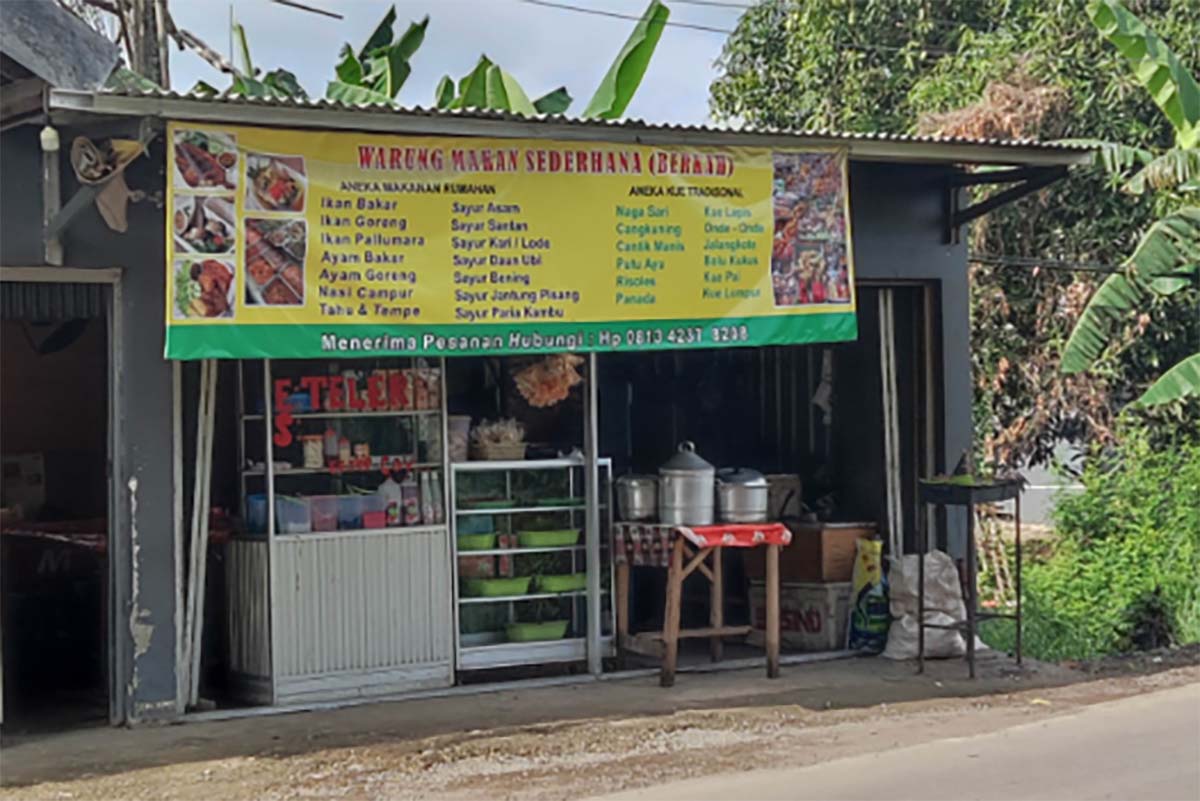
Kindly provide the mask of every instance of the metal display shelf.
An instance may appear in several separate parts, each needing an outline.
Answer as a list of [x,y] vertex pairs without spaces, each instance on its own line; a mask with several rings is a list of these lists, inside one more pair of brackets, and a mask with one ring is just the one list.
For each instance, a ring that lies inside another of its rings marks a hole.
[[[522,559],[541,555],[570,561],[569,572],[585,572],[588,566],[585,517],[590,510],[585,501],[585,459],[573,456],[554,459],[455,462],[450,465],[449,491],[453,512],[451,520],[456,592],[460,591],[458,579],[461,560],[489,560],[497,578],[521,571]],[[507,642],[477,643],[481,632],[463,632],[460,620],[468,609],[479,610],[494,606],[494,612],[471,612],[501,617],[492,624],[502,629],[504,624],[518,622],[528,602],[560,602],[561,615],[570,619],[573,632],[581,633],[587,630],[587,608],[592,603],[602,610],[603,604],[585,589],[556,593],[537,592],[497,597],[455,595],[455,640],[458,670],[467,670],[588,660],[586,637],[540,642]],[[458,527],[481,516],[492,516],[496,534],[517,534],[516,514],[556,515],[563,528],[578,528],[585,534],[576,544],[560,546],[491,548],[484,550],[457,550]],[[488,473],[503,477],[503,499],[512,505],[495,508],[458,508],[471,502],[460,497],[465,482],[491,479],[465,478]],[[548,482],[562,487],[544,491],[548,498],[578,498],[580,503],[529,505],[530,497],[517,474],[539,471],[562,472],[562,479]],[[611,487],[611,459],[599,459],[598,463],[602,479],[599,509],[607,517]],[[601,571],[611,560],[611,549],[601,542],[602,561],[592,568]],[[602,630],[612,632],[611,602],[601,621]],[[611,595],[611,571],[599,592],[600,598]],[[611,635],[602,639],[605,652],[612,652]],[[598,531],[607,532],[610,524],[605,521]],[[525,570],[535,569],[525,560]]]
[[525,507],[512,507],[493,509],[464,509],[456,510],[455,514],[464,516],[471,515],[523,514],[577,510],[582,510],[586,507],[580,503],[570,505],[556,505]]
[[[586,590],[579,590],[556,593],[530,593],[508,596],[460,596],[459,604],[499,603],[518,602],[524,601],[578,597],[586,595]],[[603,594],[607,594],[607,590],[602,590]]]
[[[459,648],[459,669],[470,670],[509,667],[531,664],[540,664],[581,661],[587,658],[585,638],[574,638],[560,640],[529,642],[508,642]],[[604,657],[615,655],[612,638],[607,636],[600,639]]]
[[[274,477],[279,478],[289,476],[320,475],[328,474],[333,475],[376,472],[381,469],[382,464],[374,464],[368,468],[340,468],[336,470],[328,467],[316,468],[309,468],[295,467],[284,469],[275,468]],[[442,469],[442,462],[414,462],[411,466],[415,469]],[[242,471],[243,476],[263,476],[266,472],[264,468],[247,468]],[[389,461],[398,459],[404,462],[407,457],[397,455],[384,457]],[[372,457],[373,460],[382,457]]]
[[[291,417],[298,420],[303,419],[343,419],[350,420],[363,418],[398,417],[410,417],[426,415],[438,415],[442,412],[437,409],[421,409],[423,410],[361,411],[326,412],[312,412],[292,413]],[[265,420],[265,414],[247,414],[242,416],[244,422]]]

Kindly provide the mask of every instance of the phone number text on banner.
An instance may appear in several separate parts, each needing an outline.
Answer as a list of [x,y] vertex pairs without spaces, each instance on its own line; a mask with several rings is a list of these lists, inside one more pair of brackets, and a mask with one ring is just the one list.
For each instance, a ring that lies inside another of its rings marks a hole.
[[171,123],[169,133],[168,167],[166,355],[170,358],[304,358],[325,356],[444,355],[672,349],[807,343],[853,339],[857,335],[845,153],[797,152],[747,148],[675,147],[476,138],[398,137]]

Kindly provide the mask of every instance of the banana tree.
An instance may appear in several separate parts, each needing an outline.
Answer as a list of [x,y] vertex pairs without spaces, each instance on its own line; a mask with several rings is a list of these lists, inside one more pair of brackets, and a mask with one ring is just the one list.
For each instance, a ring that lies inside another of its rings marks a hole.
[[292,72],[279,68],[268,72],[259,77],[259,71],[254,67],[245,30],[240,23],[234,23],[232,27],[233,38],[237,49],[234,61],[231,85],[223,91],[204,81],[198,81],[190,91],[194,94],[210,97],[235,94],[255,98],[298,98],[303,99],[308,96]]
[[423,42],[429,22],[428,15],[417,23],[411,23],[402,35],[396,37],[393,29],[396,19],[396,9],[392,6],[363,46],[356,51],[347,43],[342,47],[335,77],[326,87],[326,98],[356,105],[369,104],[393,104],[397,95],[411,73],[410,60]]
[[[564,86],[532,101],[514,77],[483,54],[472,71],[455,83],[448,74],[442,78],[435,89],[435,105],[441,109],[472,108],[505,111],[526,115],[564,113],[573,99]],[[616,119],[623,115],[639,86],[663,32],[670,13],[661,0],[652,0],[613,62],[581,115],[585,118]]]
[[[1161,153],[1114,143],[1096,142],[1098,163],[1122,182],[1123,190],[1140,195],[1149,189],[1167,195],[1182,207],[1152,224],[1118,273],[1108,276],[1090,300],[1063,350],[1062,371],[1068,374],[1086,371],[1106,349],[1118,325],[1154,296],[1170,296],[1193,281],[1200,282],[1200,206],[1187,204],[1200,185],[1200,85],[1168,46],[1118,0],[1091,0],[1087,12],[1100,32],[1124,56],[1138,81],[1147,89],[1175,132],[1175,146]],[[1189,356],[1161,376],[1136,402],[1145,405],[1157,405],[1200,394],[1200,353]]]

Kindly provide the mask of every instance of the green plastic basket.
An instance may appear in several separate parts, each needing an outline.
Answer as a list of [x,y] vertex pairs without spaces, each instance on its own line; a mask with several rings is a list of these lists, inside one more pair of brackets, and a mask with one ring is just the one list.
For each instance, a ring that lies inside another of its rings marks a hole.
[[581,532],[577,529],[569,529],[567,530],[528,531],[518,532],[518,543],[521,548],[559,547],[575,545],[578,541]]
[[586,587],[586,573],[582,573],[550,575],[542,575],[537,577],[537,587],[539,592],[553,593],[564,592],[570,592],[582,590]]
[[460,534],[457,538],[457,546],[459,551],[476,551],[493,549],[496,541],[496,534]]
[[511,642],[532,642],[562,639],[566,636],[569,620],[555,620],[537,623],[516,623],[508,624],[506,628],[507,639]]
[[471,597],[496,597],[522,595],[528,593],[532,577],[526,576],[514,578],[469,578],[463,579],[463,595]]

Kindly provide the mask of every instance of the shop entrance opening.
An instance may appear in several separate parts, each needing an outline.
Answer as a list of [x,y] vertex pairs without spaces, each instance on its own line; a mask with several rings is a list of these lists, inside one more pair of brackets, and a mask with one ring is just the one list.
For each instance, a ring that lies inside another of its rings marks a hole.
[[0,326],[0,496],[0,630],[2,634],[3,719],[7,731],[36,731],[101,721],[108,717],[108,490],[107,469],[109,352],[103,287],[99,285],[5,283]]

